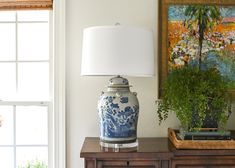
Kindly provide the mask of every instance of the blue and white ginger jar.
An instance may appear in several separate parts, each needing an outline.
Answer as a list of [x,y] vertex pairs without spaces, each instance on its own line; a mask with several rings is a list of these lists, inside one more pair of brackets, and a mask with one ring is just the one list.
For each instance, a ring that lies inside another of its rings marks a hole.
[[102,142],[109,143],[114,143],[121,144],[135,142],[137,137],[137,128],[139,109],[139,105],[136,93],[130,92],[128,80],[122,77],[118,76],[110,79],[108,87],[107,92],[103,92],[99,100],[98,105],[98,109],[100,120],[100,138]]

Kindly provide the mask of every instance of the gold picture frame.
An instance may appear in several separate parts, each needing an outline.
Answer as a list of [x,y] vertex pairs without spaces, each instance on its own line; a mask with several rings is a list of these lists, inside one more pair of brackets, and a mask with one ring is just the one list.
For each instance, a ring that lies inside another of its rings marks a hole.
[[[230,7],[235,9],[235,0],[159,0],[159,39],[158,43],[159,53],[159,60],[158,64],[159,68],[159,97],[161,97],[162,93],[162,89],[163,83],[166,78],[169,71],[169,45],[169,41],[168,34],[169,36],[168,27],[169,21],[168,12],[170,6],[178,6],[197,5],[215,5],[224,8]],[[233,89],[232,87],[231,91],[234,96],[235,94],[235,88]],[[234,12],[234,16],[232,14],[232,17],[234,17],[234,27],[235,29],[235,10]],[[235,37],[234,38],[234,44],[232,44],[234,48],[234,54],[235,52]],[[235,35],[235,33],[234,32],[234,37]],[[235,60],[235,55],[234,58]]]

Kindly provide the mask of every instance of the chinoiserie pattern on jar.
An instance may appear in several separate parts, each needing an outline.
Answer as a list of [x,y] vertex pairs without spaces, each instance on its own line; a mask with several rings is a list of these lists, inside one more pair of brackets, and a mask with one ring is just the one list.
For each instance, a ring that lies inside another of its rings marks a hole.
[[[98,109],[100,120],[100,137],[102,141],[107,142],[118,143],[133,142],[136,140],[137,128],[139,109],[139,104],[136,95],[136,93],[130,92],[129,88],[128,81],[123,80],[123,85],[127,87],[115,88],[111,87],[107,92],[102,93],[99,100],[98,105]],[[110,82],[112,82],[112,78],[111,80]]]

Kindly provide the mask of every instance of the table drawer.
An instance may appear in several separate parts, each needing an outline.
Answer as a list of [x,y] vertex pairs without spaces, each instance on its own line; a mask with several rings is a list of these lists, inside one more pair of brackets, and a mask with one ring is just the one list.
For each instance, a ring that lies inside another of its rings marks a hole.
[[106,161],[98,161],[98,168],[117,168],[115,167],[124,168],[132,168],[130,167],[135,168],[133,167],[138,168],[159,168],[159,161],[150,160],[149,162],[149,160],[145,161],[145,160],[140,161],[134,160],[120,160],[116,161],[112,160],[114,161],[104,160]]

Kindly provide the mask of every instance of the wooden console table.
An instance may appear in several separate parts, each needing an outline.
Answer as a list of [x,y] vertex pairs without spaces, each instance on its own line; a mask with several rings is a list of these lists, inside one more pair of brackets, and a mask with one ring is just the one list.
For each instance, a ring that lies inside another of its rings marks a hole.
[[128,151],[124,150],[118,151],[114,151],[106,148],[102,148],[99,144],[99,138],[87,137],[84,142],[80,155],[81,158],[84,158],[85,164],[85,168],[126,168],[130,167],[135,168],[188,168],[192,167],[195,168],[235,168],[235,150],[177,150],[167,138],[138,138],[139,145],[136,149]]

